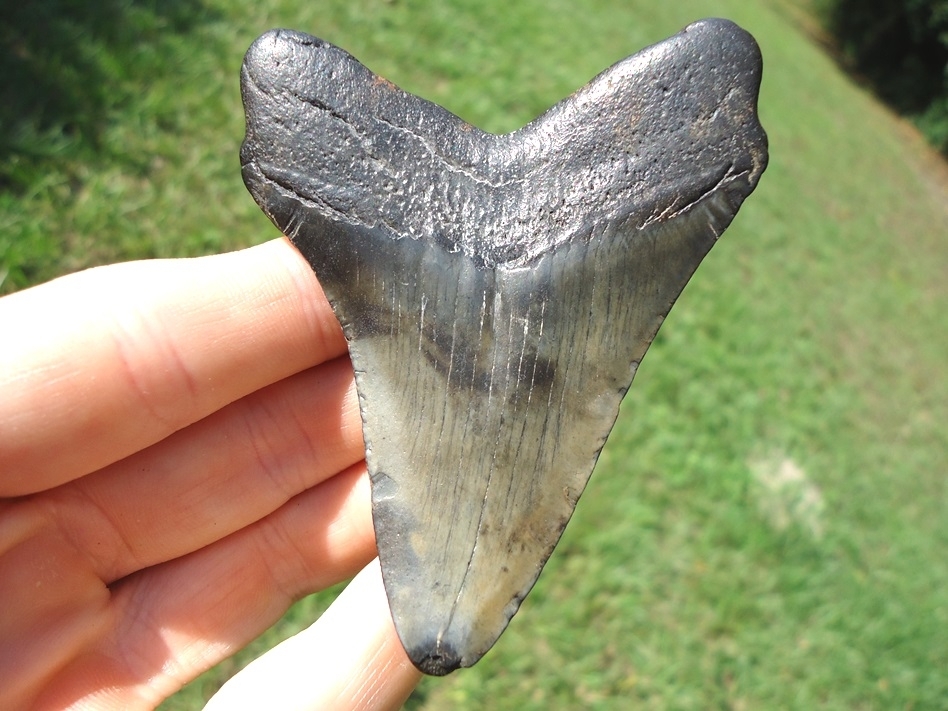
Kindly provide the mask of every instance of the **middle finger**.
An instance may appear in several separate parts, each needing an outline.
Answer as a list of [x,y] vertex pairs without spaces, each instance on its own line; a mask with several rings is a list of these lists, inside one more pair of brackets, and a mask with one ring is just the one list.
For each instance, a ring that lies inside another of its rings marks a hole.
[[41,507],[75,548],[86,552],[97,575],[107,584],[138,570],[190,553],[266,516],[298,494],[363,459],[364,451],[357,398],[349,358],[340,358],[278,382],[244,398],[156,444],[106,468],[35,497],[31,503]]

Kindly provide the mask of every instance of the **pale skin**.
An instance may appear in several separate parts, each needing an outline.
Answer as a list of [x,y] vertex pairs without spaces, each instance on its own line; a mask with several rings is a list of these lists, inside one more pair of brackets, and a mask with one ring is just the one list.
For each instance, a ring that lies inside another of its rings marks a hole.
[[314,626],[263,656],[230,681],[207,706],[214,709],[398,709],[420,679],[394,632],[377,563],[358,403],[343,335],[309,266],[285,239],[238,252],[196,259],[137,262],[88,270],[0,299],[0,707],[15,709],[149,709],[268,628],[297,598],[356,575],[344,593]]

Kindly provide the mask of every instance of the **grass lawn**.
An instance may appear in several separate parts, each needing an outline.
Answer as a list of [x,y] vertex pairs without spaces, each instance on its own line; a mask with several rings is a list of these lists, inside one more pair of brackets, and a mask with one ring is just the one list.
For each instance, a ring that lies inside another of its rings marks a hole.
[[[948,168],[910,128],[849,81],[802,30],[810,24],[801,3],[788,0],[573,0],[467,0],[433,5],[416,1],[234,2],[132,3],[99,24],[109,50],[88,46],[68,26],[44,62],[79,72],[89,91],[57,94],[64,106],[44,105],[45,128],[6,122],[18,153],[0,146],[0,294],[71,270],[118,259],[192,255],[244,246],[276,235],[240,182],[237,154],[243,129],[237,82],[242,53],[257,35],[276,25],[308,31],[344,47],[379,74],[492,132],[515,129],[616,61],[703,16],[730,16],[756,35],[766,60],[760,112],[771,143],[771,164],[758,189],[687,287],[640,368],[615,430],[558,549],[506,634],[478,666],[443,679],[426,679],[406,706],[410,709],[946,709],[948,691]],[[331,599],[332,591],[303,600],[263,638],[165,703],[164,709],[194,709],[234,671],[280,639],[312,621]]]

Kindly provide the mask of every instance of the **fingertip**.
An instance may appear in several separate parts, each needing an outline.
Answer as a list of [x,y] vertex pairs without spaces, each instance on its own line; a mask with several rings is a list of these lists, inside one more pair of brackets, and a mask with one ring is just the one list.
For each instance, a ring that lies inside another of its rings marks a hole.
[[279,645],[249,665],[224,685],[205,707],[207,711],[271,708],[299,711],[315,709],[378,710],[400,708],[420,680],[421,674],[411,663],[399,640],[392,621],[377,559],[360,572],[318,621],[307,629]]

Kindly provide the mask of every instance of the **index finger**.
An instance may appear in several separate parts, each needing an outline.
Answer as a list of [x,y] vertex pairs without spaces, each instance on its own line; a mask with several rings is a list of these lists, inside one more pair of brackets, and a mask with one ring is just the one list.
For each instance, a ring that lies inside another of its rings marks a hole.
[[39,491],[86,474],[141,449],[257,389],[345,353],[345,339],[309,266],[287,240],[279,239],[243,251],[193,259],[140,261],[91,269],[0,299],[0,394],[0,497]]

